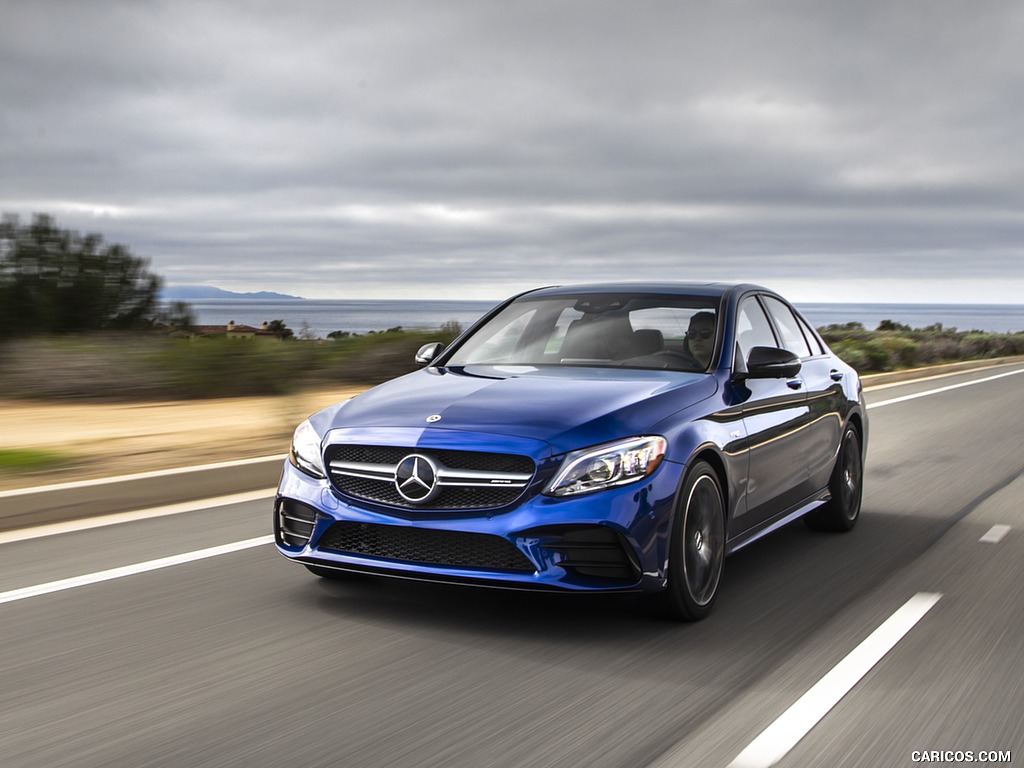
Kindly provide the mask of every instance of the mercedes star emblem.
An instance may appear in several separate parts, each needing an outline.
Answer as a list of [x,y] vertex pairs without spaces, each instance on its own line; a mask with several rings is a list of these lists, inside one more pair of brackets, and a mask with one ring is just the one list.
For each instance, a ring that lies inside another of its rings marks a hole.
[[437,484],[437,465],[429,458],[419,454],[410,454],[401,460],[395,469],[395,485],[398,492],[405,500],[415,504],[422,504],[428,502],[436,496],[440,489]]

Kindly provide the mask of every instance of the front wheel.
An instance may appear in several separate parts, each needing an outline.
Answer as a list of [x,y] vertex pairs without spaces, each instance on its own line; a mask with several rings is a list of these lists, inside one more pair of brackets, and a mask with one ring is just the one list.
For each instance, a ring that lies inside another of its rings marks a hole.
[[836,464],[830,479],[829,487],[831,499],[819,509],[805,516],[805,521],[812,530],[847,532],[854,528],[859,518],[863,488],[863,464],[860,439],[855,428],[847,425],[844,434]]
[[710,614],[717,596],[725,554],[725,510],[719,479],[713,468],[705,462],[699,460],[691,469],[683,486],[673,528],[670,546],[666,589],[654,598],[657,612],[670,619],[692,621],[702,619]]

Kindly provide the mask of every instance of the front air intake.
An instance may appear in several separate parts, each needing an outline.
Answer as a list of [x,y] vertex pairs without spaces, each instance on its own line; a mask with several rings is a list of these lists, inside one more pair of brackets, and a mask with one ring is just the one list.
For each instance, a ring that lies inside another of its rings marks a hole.
[[317,547],[322,550],[415,564],[457,568],[477,568],[490,570],[532,573],[536,568],[514,544],[499,536],[459,531],[441,530],[341,521],[331,525],[317,543]]
[[614,583],[635,583],[641,577],[641,569],[632,551],[619,534],[605,526],[581,526],[577,527],[553,527],[531,531],[540,538],[540,546],[554,555],[558,565],[577,576]]
[[317,511],[313,508],[291,499],[283,498],[277,500],[275,507],[275,532],[277,543],[284,546],[293,547],[305,546],[312,535],[315,525]]

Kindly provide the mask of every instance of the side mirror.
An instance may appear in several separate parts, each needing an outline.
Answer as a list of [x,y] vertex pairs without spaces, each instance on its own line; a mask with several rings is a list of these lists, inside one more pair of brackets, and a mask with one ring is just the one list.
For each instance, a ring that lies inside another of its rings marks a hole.
[[746,363],[746,372],[740,374],[741,378],[747,379],[756,378],[766,379],[771,378],[790,378],[798,374],[802,365],[797,355],[791,351],[772,347],[753,347],[750,351]]
[[443,352],[445,348],[445,344],[441,342],[434,342],[422,346],[417,352],[415,356],[415,363],[421,367],[429,365],[435,358]]

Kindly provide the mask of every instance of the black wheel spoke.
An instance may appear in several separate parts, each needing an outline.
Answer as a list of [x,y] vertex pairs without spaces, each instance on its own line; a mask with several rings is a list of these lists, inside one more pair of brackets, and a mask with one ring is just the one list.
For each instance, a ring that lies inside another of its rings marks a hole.
[[704,474],[696,479],[688,501],[685,517],[683,553],[686,587],[692,600],[700,606],[710,603],[716,591],[721,569],[721,562],[724,554],[722,544],[723,508],[717,485],[710,474]]
[[863,490],[863,465],[860,438],[854,426],[848,425],[843,434],[839,452],[829,485],[832,498],[828,503],[808,515],[805,520],[811,529],[843,532],[853,530],[859,517]]

